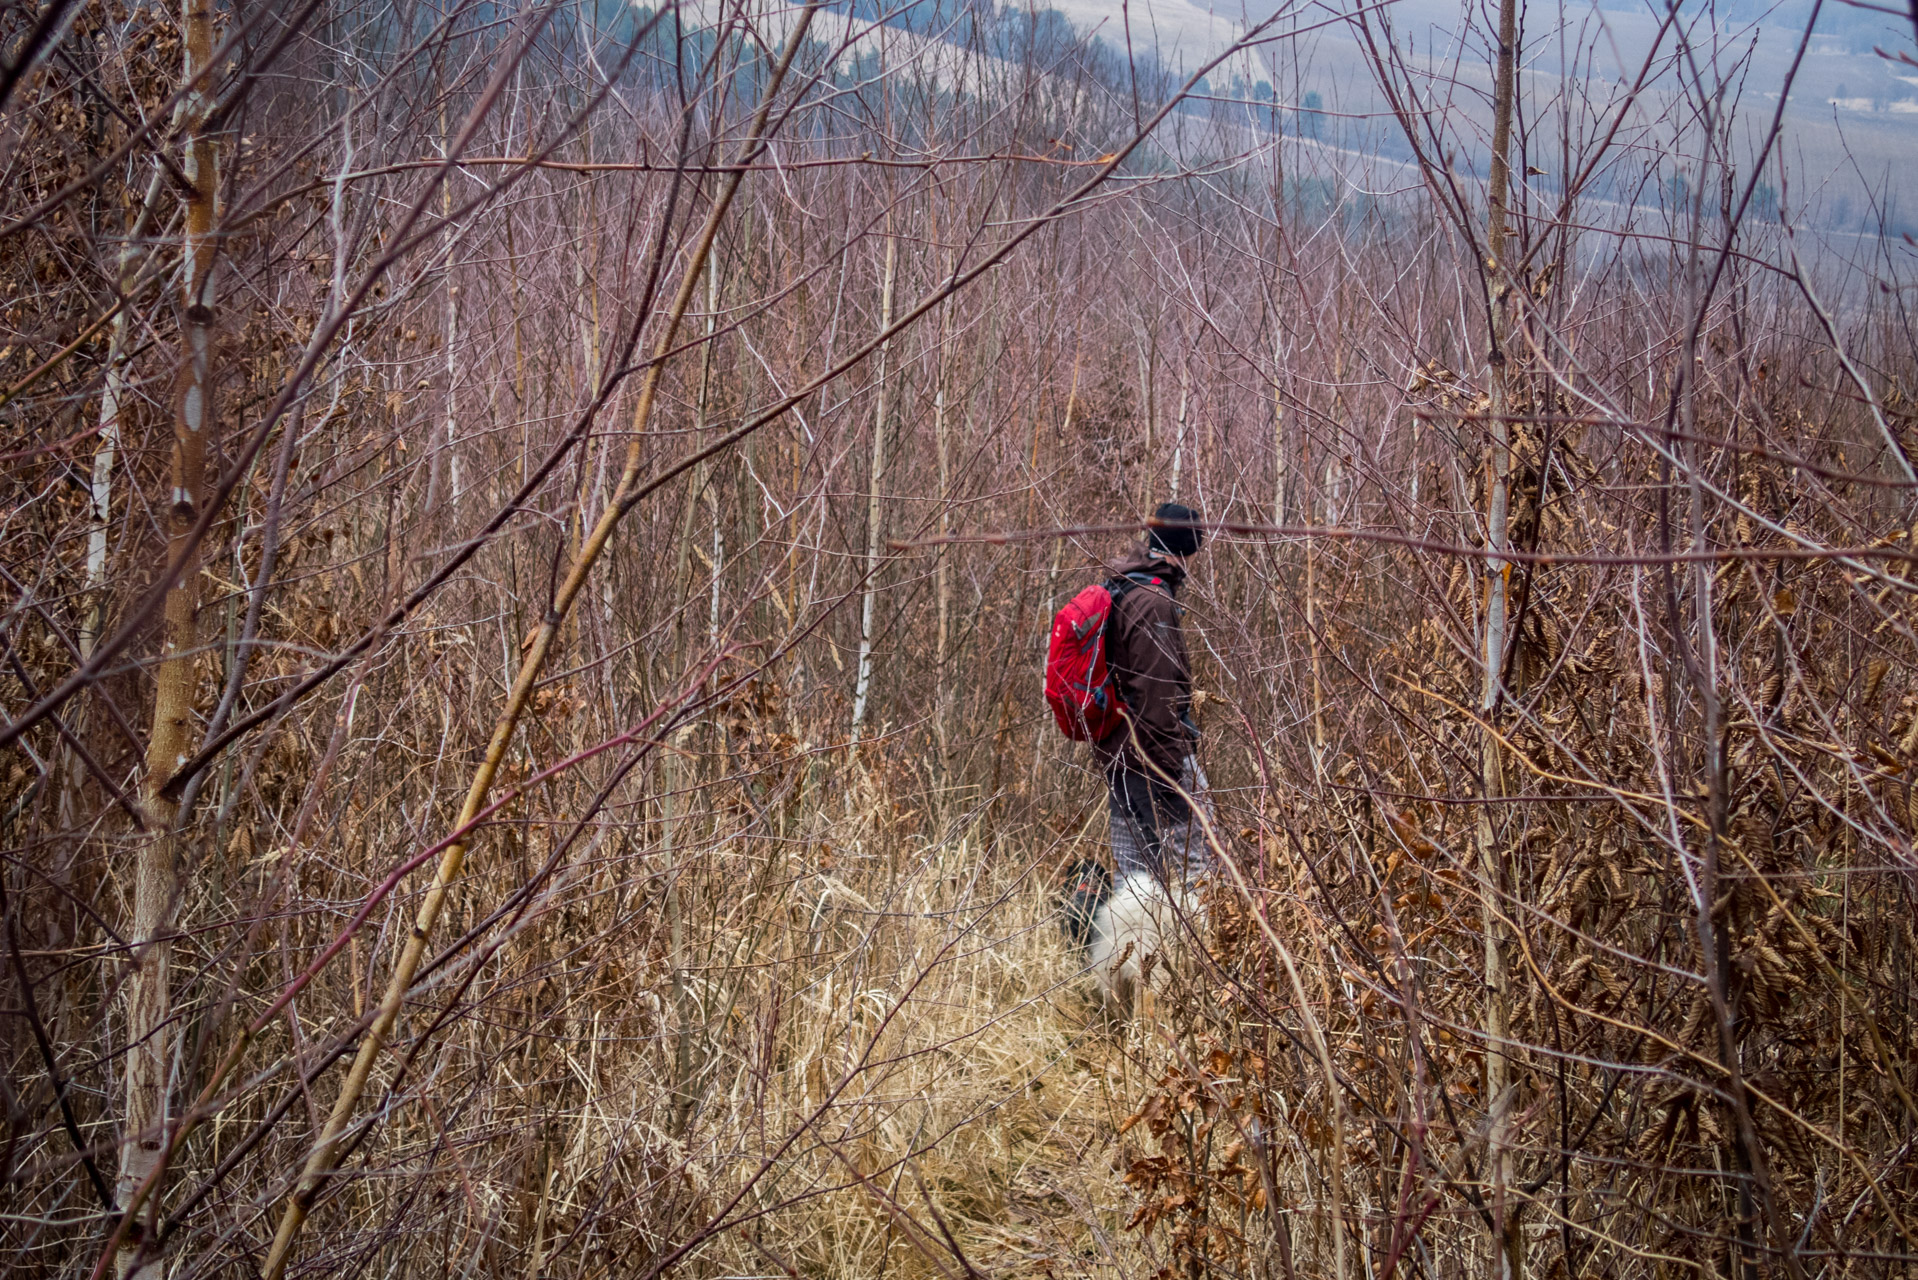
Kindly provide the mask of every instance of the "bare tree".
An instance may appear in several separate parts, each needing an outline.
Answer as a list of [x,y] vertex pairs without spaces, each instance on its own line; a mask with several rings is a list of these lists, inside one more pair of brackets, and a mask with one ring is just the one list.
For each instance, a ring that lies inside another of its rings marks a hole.
[[[1914,684],[1910,270],[1896,245],[1824,237],[1784,112],[1811,44],[1758,43],[1728,15],[1663,10],[1634,35],[1603,13],[1471,11],[1441,33],[1376,8],[1334,17],[1296,7],[1180,69],[1135,5],[1092,36],[1056,14],[924,4],[868,9],[302,4],[167,13],[76,4],[13,15],[4,74],[0,449],[0,977],[7,1016],[0,1232],[20,1273],[952,1276],[1875,1275],[1911,1259]],[[1215,881],[1148,1019],[1102,1018],[1055,926],[1060,875],[1105,845],[1102,781],[1039,700],[1047,620],[1173,490],[1205,512],[1209,535],[1181,597],[1199,670]]]

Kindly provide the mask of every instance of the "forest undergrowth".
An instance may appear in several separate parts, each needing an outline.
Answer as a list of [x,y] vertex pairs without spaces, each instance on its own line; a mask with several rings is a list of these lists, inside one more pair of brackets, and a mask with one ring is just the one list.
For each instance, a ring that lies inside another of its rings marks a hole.
[[[1541,49],[1598,59],[1609,18],[1509,1],[1463,14],[1446,63],[1415,57],[1391,7],[1281,8],[1203,67],[1176,67],[1048,14],[978,5],[620,7],[338,0],[57,0],[0,14],[0,1085],[0,1243],[15,1274],[56,1277],[1104,1277],[1113,1280],[1790,1280],[1906,1276],[1917,1253],[1918,375],[1912,244],[1887,234],[1820,241],[1783,121],[1799,61],[1762,86],[1733,18],[1672,6],[1619,81],[1539,71]],[[1173,496],[1203,511],[1207,537],[1180,602],[1201,688],[1211,882],[1149,1012],[1112,1018],[1059,935],[1061,876],[1106,847],[1103,781],[1054,727],[1038,688],[1050,618]],[[1391,118],[1341,122],[1311,88],[1313,39],[1332,28],[1362,51]],[[1899,19],[1883,57],[1914,57]]]

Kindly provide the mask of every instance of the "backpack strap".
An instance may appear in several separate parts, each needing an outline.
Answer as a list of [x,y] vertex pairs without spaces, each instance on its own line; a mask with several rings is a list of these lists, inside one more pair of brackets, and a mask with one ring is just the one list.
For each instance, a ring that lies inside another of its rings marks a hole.
[[1145,586],[1163,586],[1163,578],[1140,571],[1135,571],[1110,578],[1105,585],[1111,598],[1113,608],[1108,612],[1106,626],[1108,632],[1117,613],[1117,606],[1122,599],[1134,589]]

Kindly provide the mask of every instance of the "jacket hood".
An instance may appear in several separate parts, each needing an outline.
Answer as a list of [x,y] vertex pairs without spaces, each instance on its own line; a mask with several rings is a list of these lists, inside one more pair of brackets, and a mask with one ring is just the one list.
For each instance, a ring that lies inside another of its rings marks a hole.
[[1135,548],[1106,564],[1112,575],[1119,576],[1131,573],[1146,573],[1163,579],[1168,589],[1176,593],[1184,580],[1185,572],[1181,567],[1157,556],[1142,548]]

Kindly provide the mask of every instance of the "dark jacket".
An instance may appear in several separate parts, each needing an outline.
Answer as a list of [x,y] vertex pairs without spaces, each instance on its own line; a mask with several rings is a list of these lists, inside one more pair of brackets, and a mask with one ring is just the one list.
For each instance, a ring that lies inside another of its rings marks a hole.
[[1191,722],[1191,673],[1175,594],[1184,580],[1184,570],[1139,549],[1109,566],[1114,576],[1129,574],[1150,579],[1126,590],[1113,605],[1106,634],[1106,661],[1132,719],[1130,730],[1122,729],[1096,745],[1101,758],[1109,763],[1121,754],[1132,768],[1140,767],[1132,740],[1134,733],[1147,758],[1176,779],[1198,736]]

